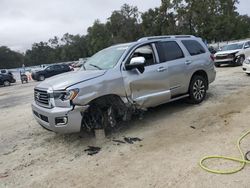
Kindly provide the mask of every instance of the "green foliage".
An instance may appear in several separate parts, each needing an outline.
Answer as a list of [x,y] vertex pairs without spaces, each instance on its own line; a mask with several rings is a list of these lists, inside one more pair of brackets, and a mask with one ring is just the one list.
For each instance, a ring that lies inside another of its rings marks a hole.
[[34,43],[31,49],[26,51],[25,55],[12,51],[6,47],[0,47],[0,68],[7,68],[20,67],[24,62],[26,66],[77,60],[83,57],[87,57],[92,55],[98,51],[113,44],[134,41],[143,36],[160,35],[192,34],[203,38],[210,42],[225,41],[235,39],[242,39],[250,37],[250,17],[247,15],[239,15],[235,6],[240,2],[237,0],[161,0],[161,6],[147,11],[143,13],[138,12],[138,8],[125,4],[118,10],[113,11],[106,23],[102,23],[97,19],[92,26],[88,28],[86,35],[73,35],[66,33],[61,39],[56,36],[46,42]]
[[17,67],[21,67],[23,62],[23,55],[19,53],[15,52],[11,50],[7,47],[5,46],[1,46],[0,49],[0,69],[7,69]]

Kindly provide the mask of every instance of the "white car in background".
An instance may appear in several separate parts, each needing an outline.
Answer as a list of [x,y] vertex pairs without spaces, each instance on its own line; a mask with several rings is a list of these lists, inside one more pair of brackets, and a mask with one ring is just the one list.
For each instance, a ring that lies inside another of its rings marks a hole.
[[247,58],[246,58],[244,62],[242,67],[244,72],[249,75],[250,75],[250,56]]
[[222,47],[220,51],[214,54],[214,58],[215,58],[214,62],[216,67],[218,67],[223,64],[226,64],[237,65],[241,66],[246,58],[250,56],[250,41],[241,41],[243,42],[232,43]]

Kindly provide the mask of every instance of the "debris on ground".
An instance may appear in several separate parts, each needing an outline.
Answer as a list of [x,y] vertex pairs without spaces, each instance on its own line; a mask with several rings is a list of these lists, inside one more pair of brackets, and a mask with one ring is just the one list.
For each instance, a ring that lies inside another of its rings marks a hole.
[[100,152],[101,148],[100,147],[88,146],[88,149],[83,150],[86,152],[89,152],[87,154],[91,156],[96,154]]
[[112,140],[112,141],[117,143],[120,144],[125,144],[126,142],[119,140],[114,140],[116,139]]
[[189,126],[193,129],[195,129],[197,128],[193,126]]
[[141,139],[136,137],[132,138],[134,137],[124,137],[124,141],[130,144],[134,144],[134,142],[139,142],[137,141],[141,142],[143,140]]
[[0,173],[0,179],[3,178],[5,178],[9,176],[10,175],[6,172],[2,173]]

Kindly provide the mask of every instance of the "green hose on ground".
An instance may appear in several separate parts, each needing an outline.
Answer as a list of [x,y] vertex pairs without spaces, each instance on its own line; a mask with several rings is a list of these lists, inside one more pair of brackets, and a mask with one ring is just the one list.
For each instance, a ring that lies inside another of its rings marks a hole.
[[[250,160],[249,162],[245,157],[240,145],[242,140],[248,135],[250,134],[250,130],[247,132],[238,139],[237,143],[237,147],[241,155],[241,158],[237,158],[222,156],[207,156],[201,159],[199,164],[201,168],[209,172],[219,174],[231,174],[236,173],[240,171],[244,168],[246,164],[250,164]],[[230,170],[217,170],[211,169],[203,164],[204,160],[205,161],[209,159],[223,159],[225,160],[237,162],[241,164],[238,168]]]

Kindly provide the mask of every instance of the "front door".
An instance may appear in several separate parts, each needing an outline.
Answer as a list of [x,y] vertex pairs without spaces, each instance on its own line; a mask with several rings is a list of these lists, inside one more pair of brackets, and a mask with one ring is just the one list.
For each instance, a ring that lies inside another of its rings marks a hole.
[[128,98],[133,100],[139,107],[144,108],[156,106],[163,103],[167,102],[170,98],[170,94],[168,78],[168,68],[166,63],[159,64],[157,61],[156,54],[152,44],[148,44],[139,47],[134,50],[130,56],[126,63],[130,62],[131,58],[136,57],[144,57],[146,61],[145,64],[145,71],[141,74],[137,69],[129,70],[123,70],[122,74],[124,79],[126,91]]

